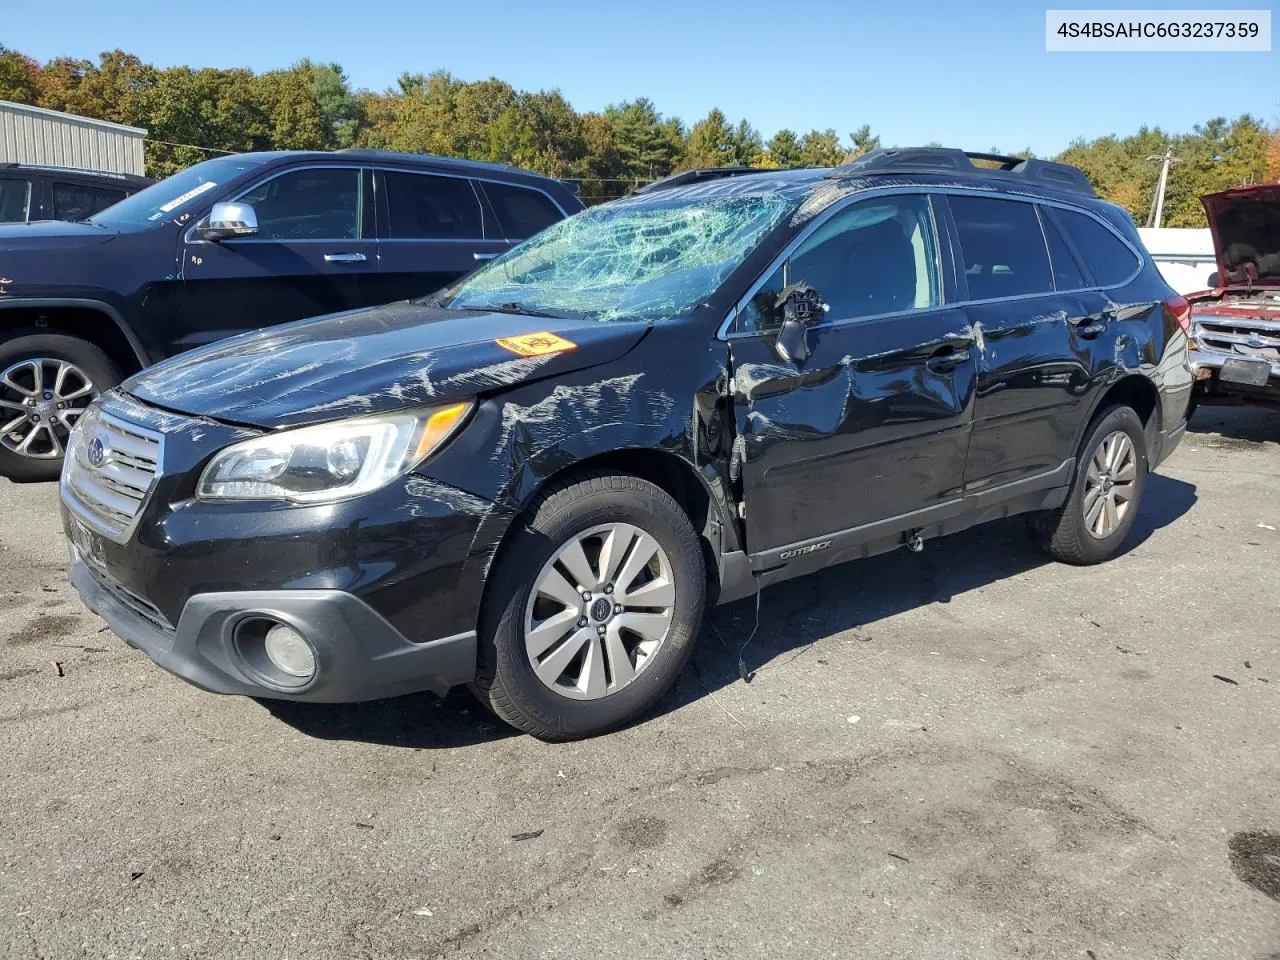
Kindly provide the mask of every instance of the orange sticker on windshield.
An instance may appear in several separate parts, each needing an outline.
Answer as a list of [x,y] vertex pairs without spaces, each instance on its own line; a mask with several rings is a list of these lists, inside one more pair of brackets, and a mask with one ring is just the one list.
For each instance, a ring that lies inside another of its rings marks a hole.
[[513,352],[526,357],[541,356],[575,349],[577,344],[548,332],[539,332],[520,336],[496,339],[495,343]]

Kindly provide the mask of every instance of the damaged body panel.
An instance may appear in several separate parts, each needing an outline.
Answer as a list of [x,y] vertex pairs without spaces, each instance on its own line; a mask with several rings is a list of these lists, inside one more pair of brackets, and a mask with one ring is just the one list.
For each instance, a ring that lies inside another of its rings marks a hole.
[[[296,699],[357,699],[468,681],[515,725],[553,738],[607,729],[660,697],[689,651],[703,602],[729,602],[799,574],[1017,513],[1059,523],[1070,503],[1111,504],[1177,445],[1190,386],[1183,316],[1122,216],[1097,200],[1040,183],[916,169],[839,170],[722,173],[677,179],[560,224],[429,299],[343,313],[235,338],[146,370],[94,405],[70,452],[62,498],[77,587],[116,629],[167,668],[208,689]],[[1093,563],[1116,550],[1132,519],[1098,536]],[[372,667],[352,658],[349,633],[369,632]],[[1108,462],[1092,447],[1099,424],[1115,421]],[[1104,274],[1122,250],[1124,276]]]

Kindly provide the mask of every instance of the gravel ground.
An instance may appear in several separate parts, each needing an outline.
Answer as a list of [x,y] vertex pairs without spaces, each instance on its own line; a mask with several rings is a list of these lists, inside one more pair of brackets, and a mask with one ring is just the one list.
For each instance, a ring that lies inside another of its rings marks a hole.
[[0,486],[0,956],[26,958],[618,958],[1224,958],[1280,957],[1280,602],[1280,412],[1202,409],[1182,447],[1152,481],[1127,553],[1104,567],[1073,569],[1044,562],[1012,521],[927,544],[926,551],[862,561],[765,591],[757,634],[743,653],[755,676],[744,684],[735,666],[756,614],[749,601],[713,613],[693,663],[655,717],[629,730],[589,742],[555,746],[511,734],[459,692],[346,707],[273,705],[204,694],[169,676],[104,630],[67,585],[54,486]]

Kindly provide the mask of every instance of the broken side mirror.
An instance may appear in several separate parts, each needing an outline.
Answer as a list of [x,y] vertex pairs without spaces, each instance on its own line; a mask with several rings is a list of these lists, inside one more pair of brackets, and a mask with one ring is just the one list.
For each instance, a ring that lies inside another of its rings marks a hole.
[[782,359],[789,362],[801,362],[809,356],[808,329],[820,323],[829,308],[817,290],[802,282],[788,285],[780,291],[773,307],[781,321],[774,347]]
[[256,235],[259,229],[256,212],[251,204],[240,202],[219,202],[214,204],[207,219],[197,227],[197,231],[202,240],[214,242],[229,239]]

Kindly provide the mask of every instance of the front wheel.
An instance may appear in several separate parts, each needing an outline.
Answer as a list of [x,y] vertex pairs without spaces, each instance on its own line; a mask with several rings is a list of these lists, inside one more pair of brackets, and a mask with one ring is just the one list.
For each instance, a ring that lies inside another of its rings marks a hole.
[[1100,413],[1090,425],[1078,459],[1072,486],[1066,502],[1059,509],[1031,516],[1028,521],[1030,531],[1052,557],[1062,562],[1078,565],[1096,564],[1111,558],[1118,550],[1135,522],[1149,470],[1145,430],[1136,412],[1127,406],[1118,406]]
[[70,430],[96,396],[120,383],[121,373],[101,348],[76,337],[54,333],[18,334],[0,342],[0,475],[16,481],[52,480],[58,478]]
[[705,570],[700,543],[687,517],[673,498],[651,482],[626,474],[592,474],[541,495],[495,567],[481,616],[477,677],[471,688],[478,698],[509,724],[547,740],[567,740],[599,734],[623,725],[649,710],[672,685],[690,655],[702,616],[705,594]]

